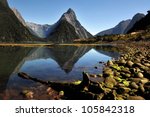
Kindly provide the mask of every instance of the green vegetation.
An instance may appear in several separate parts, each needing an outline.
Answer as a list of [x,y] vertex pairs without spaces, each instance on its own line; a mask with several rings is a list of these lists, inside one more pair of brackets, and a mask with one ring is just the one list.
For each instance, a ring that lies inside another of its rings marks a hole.
[[110,35],[98,36],[95,38],[96,42],[106,42],[121,41],[146,41],[150,40],[150,29],[148,29],[144,31],[135,32],[128,34],[114,35]]

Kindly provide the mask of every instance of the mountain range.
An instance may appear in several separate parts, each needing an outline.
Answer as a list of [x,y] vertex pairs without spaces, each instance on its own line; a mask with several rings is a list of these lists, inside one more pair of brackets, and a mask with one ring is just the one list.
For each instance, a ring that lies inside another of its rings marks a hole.
[[37,25],[39,24],[31,23],[27,22],[27,26],[40,37],[42,38],[46,38],[47,41],[58,42],[64,43],[65,42],[71,42],[75,39],[85,38],[89,38],[93,36],[80,24],[80,23],[77,19],[75,12],[71,9],[67,9],[69,10],[61,16],[61,17],[55,24],[51,25]]
[[93,36],[80,24],[80,23],[77,19],[75,12],[70,8],[67,12],[62,15],[61,17],[55,24],[51,25],[46,24],[44,25],[34,23],[30,22],[25,22],[25,21],[22,17],[18,10],[14,8],[12,8],[12,10],[21,23],[29,29],[32,34],[39,37],[40,38],[44,38],[46,42],[47,41],[57,42],[61,43],[66,42],[71,42],[75,39],[85,38],[89,38]]
[[106,30],[103,31],[98,33],[97,35],[100,36],[105,35],[120,34],[125,34],[133,27],[135,23],[142,19],[144,16],[145,18],[145,15],[141,13],[136,13],[138,14],[134,15],[132,19],[127,19],[129,20],[122,21],[114,27],[110,29]]
[[61,17],[55,24],[51,25],[41,25],[33,23],[26,22],[18,11],[18,10],[14,8],[10,9],[8,4],[7,0],[0,0],[0,41],[3,42],[7,42],[26,41],[35,41],[39,39],[40,40],[39,38],[44,38],[44,41],[59,42],[57,43],[71,42],[75,39],[88,38],[92,37],[92,36],[80,23],[77,19],[75,12],[71,9],[70,9],[65,13],[61,16]]
[[[88,32],[81,24],[78,20],[76,15],[74,11],[70,8],[69,7],[68,11],[63,14],[57,22],[51,25],[47,24],[42,25],[30,22],[26,22],[21,15],[18,10],[14,8],[10,9],[9,5],[7,1],[8,0],[0,0],[0,42],[19,42],[38,41],[53,42],[60,43],[64,43],[73,42],[74,40],[81,39],[86,39],[91,38],[94,36]],[[150,27],[150,11],[147,12],[149,13],[145,16],[144,14],[139,13],[137,14],[131,19],[126,20],[122,21],[114,27],[110,29],[101,32],[96,35],[97,36],[105,35],[118,34],[124,34],[129,33],[140,30],[144,30]]]
[[122,21],[113,28],[105,30],[97,34],[99,36],[106,35],[119,34],[124,34],[124,31],[127,27],[131,21],[129,18],[128,20]]

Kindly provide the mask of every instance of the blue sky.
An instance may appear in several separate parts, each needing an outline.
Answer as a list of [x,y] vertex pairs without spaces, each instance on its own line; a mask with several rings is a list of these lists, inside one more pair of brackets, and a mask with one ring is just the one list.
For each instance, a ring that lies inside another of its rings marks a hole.
[[81,23],[90,33],[95,34],[101,31],[112,27],[119,23],[119,22],[123,20],[130,19],[137,13],[142,13],[146,14],[149,9],[150,11],[150,0],[8,0],[10,7],[14,7],[18,9],[21,14],[26,21],[33,22],[41,24],[52,24],[56,22],[61,16],[64,12],[65,12],[70,8],[72,8],[76,13],[78,19]]

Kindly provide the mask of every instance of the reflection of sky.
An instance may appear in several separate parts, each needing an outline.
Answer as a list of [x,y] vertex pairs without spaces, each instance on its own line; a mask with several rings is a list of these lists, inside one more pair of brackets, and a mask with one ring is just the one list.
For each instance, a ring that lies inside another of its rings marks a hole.
[[45,80],[72,80],[69,78],[75,79],[73,80],[81,79],[82,77],[82,73],[83,71],[87,71],[96,73],[97,72],[101,72],[99,71],[94,69],[94,65],[95,66],[99,65],[100,66],[102,70],[102,66],[101,66],[97,63],[100,61],[106,61],[110,59],[110,57],[104,55],[99,53],[93,49],[91,49],[91,50],[78,60],[76,64],[74,66],[71,72],[67,74],[64,70],[61,69],[59,65],[58,65],[56,61],[52,60],[51,58],[47,59],[39,59],[28,61],[25,62],[21,68],[20,71],[22,71],[31,75],[34,77],[41,78]]
[[[67,81],[82,80],[82,72],[85,71],[98,74],[102,72],[102,64],[99,64],[99,61],[106,61],[111,58],[98,52],[94,49],[91,49],[91,50],[81,57],[75,64],[71,72],[67,73],[59,66],[60,60],[59,62],[47,57],[51,57],[49,56],[45,57],[45,55],[41,54],[40,53],[40,57],[38,53],[40,51],[37,51],[33,54],[37,54],[37,56],[30,57],[30,56],[23,60],[26,60],[22,66],[20,67],[21,64],[19,64],[20,69],[21,70],[17,71],[18,69],[12,74],[11,75],[8,82],[7,83],[7,90],[6,95],[10,98],[14,96],[16,100],[16,96],[20,96],[20,92],[21,92],[28,89],[31,90],[31,89],[35,89],[42,84],[29,80],[23,79],[17,76],[17,74],[19,71],[24,72],[28,74],[33,77],[44,80],[45,81]],[[98,69],[93,68],[97,65]],[[67,65],[66,69],[67,68],[72,67]],[[69,63],[66,59],[67,63]],[[67,64],[63,63],[61,64],[65,64],[65,65]],[[44,52],[43,50],[42,54]],[[44,59],[47,58],[49,59]]]
[[106,61],[110,59],[111,59],[111,58],[105,55],[99,53],[93,49],[92,49],[87,53],[78,61],[77,65],[83,65],[87,66],[94,65],[100,61]]
[[[86,71],[92,73],[101,73],[102,69],[102,65],[98,63],[101,61],[105,62],[111,59],[112,58],[105,55],[98,53],[96,50],[92,49],[87,53],[79,60],[75,66],[75,67],[80,68],[81,67],[85,67],[81,70]],[[93,68],[96,66],[99,68],[98,70]]]
[[[45,81],[49,80],[50,81],[67,81],[82,80],[82,73],[83,71],[87,71],[91,73],[101,73],[102,69],[102,64],[99,64],[99,61],[106,61],[111,58],[105,55],[104,55],[106,51],[103,52],[104,54],[101,54],[99,50],[101,49],[94,50],[96,49],[90,49],[92,50],[88,51],[90,48],[85,51],[84,48],[78,49],[80,50],[76,49],[72,52],[80,54],[79,55],[75,54],[77,55],[71,54],[66,52],[65,55],[68,58],[63,58],[65,56],[60,57],[60,54],[59,57],[56,53],[52,53],[56,51],[51,52],[49,49],[42,48],[40,49],[33,49],[37,51],[33,51],[27,56],[23,56],[21,60],[17,61],[18,63],[18,67],[16,63],[14,71],[9,78],[7,82],[7,86],[4,86],[6,95],[11,99],[14,98],[15,100],[17,96],[20,96],[20,92],[24,90],[30,89],[34,89],[37,90],[37,87],[42,84],[29,80],[23,79],[17,76],[17,73],[21,71],[26,73],[33,77],[44,80]],[[68,73],[65,72],[62,68],[71,68],[72,64],[77,60],[78,60],[73,66],[73,70]],[[97,65],[98,69],[93,68]],[[60,59],[62,58],[65,60],[61,61]],[[69,62],[65,59],[69,58]],[[60,69],[59,63],[60,64],[62,65]],[[66,64],[68,63],[72,63],[70,65]],[[65,62],[67,63],[60,63],[62,62],[66,61]],[[82,57],[78,59],[77,57]],[[13,52],[12,55],[14,55]],[[69,56],[66,55],[69,54]],[[3,85],[2,82],[1,85]],[[68,49],[63,49],[66,50]],[[4,52],[6,51],[1,51]],[[5,57],[0,57],[3,58]]]

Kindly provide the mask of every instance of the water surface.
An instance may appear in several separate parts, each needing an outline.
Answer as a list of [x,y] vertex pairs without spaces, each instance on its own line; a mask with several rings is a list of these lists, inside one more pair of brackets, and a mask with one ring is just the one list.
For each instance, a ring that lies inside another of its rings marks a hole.
[[[102,72],[103,64],[99,64],[100,61],[105,62],[106,62],[112,58],[117,58],[119,55],[119,49],[115,47],[111,46],[107,46],[103,45],[103,46],[64,46],[42,47],[0,47],[0,99],[23,99],[23,96],[19,93],[26,89],[33,90],[39,90],[43,88],[42,84],[27,80],[21,78],[17,76],[17,73],[22,72],[24,72],[30,75],[30,76],[38,78],[46,81],[65,82],[69,82],[78,80],[82,80],[82,72],[85,71],[90,73],[99,74]],[[98,69],[93,68],[97,65]]]

